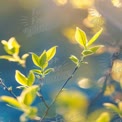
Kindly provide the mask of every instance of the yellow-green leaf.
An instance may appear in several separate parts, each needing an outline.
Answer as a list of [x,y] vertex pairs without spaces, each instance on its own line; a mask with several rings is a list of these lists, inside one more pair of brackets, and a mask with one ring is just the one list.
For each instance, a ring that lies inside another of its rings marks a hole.
[[111,103],[104,103],[103,105],[107,108],[114,111],[114,112],[119,113],[119,111],[120,113],[119,108],[117,108],[117,106]]
[[28,81],[27,77],[24,76],[20,71],[16,70],[15,74],[15,78],[18,83],[24,86],[28,86]]
[[0,55],[0,59],[3,59],[14,62],[18,62],[17,61],[14,57],[7,55],[2,55],[1,57]]
[[42,69],[45,69],[48,65],[47,57],[45,49],[41,55],[40,54],[39,60],[39,64]]
[[45,70],[44,75],[50,74],[49,73],[54,71],[54,69],[53,68],[49,68]]
[[74,63],[78,65],[79,64],[79,60],[76,56],[72,55],[68,58],[70,58],[70,61],[71,59]]
[[84,50],[82,53],[83,56],[88,56],[93,54],[94,53],[90,50]]
[[109,113],[107,112],[103,112],[98,118],[95,122],[110,122],[111,118]]
[[37,74],[42,75],[43,74],[41,70],[35,69],[32,70],[32,71]]
[[87,38],[85,32],[80,29],[77,27],[76,29],[75,38],[78,43],[85,48],[86,48],[87,40]]
[[17,108],[21,108],[21,104],[14,98],[7,96],[2,96],[1,98],[0,96],[0,100],[1,100],[7,103],[12,106]]
[[39,67],[40,67],[39,61],[39,57],[34,53],[32,53],[32,60],[35,65]]
[[22,59],[25,60],[26,60],[26,58],[30,55],[26,53],[27,54],[22,55]]
[[33,71],[30,70],[28,77],[28,84],[27,82],[28,86],[32,86],[35,80],[35,76],[33,72]]
[[99,31],[91,38],[87,44],[87,47],[92,45],[97,39],[101,34],[103,30],[103,29],[103,28],[99,30],[101,31]]
[[48,62],[49,61],[55,56],[56,52],[56,50],[57,46],[53,46],[53,47],[49,49],[46,53],[47,57]]
[[94,53],[96,53],[97,50],[102,47],[102,45],[98,45],[90,48],[88,49],[90,50]]
[[25,89],[21,94],[18,100],[22,103],[28,106],[32,104],[36,97],[36,94],[39,89],[39,86],[35,85],[33,86],[31,86]]

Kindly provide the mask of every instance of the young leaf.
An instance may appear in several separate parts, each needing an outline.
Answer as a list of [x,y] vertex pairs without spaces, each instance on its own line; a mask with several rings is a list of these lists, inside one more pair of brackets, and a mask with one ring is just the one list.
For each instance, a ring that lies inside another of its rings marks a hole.
[[4,56],[0,56],[0,59],[3,59],[14,62],[18,62],[17,61],[14,57],[7,55],[2,55]]
[[90,50],[94,53],[96,53],[97,50],[102,47],[102,45],[98,45],[90,48],[88,49]]
[[25,60],[26,60],[26,58],[30,55],[26,53],[27,54],[22,55],[22,59]]
[[30,70],[28,77],[28,84],[27,82],[28,86],[32,86],[35,80],[35,76],[33,72],[33,71]]
[[42,75],[43,74],[41,70],[35,69],[32,70],[32,71],[37,74]]
[[76,29],[75,38],[78,43],[85,48],[86,48],[87,38],[85,32],[80,29],[77,27]]
[[22,103],[28,106],[30,106],[33,102],[35,100],[37,91],[39,90],[39,86],[35,85],[36,86],[30,86],[30,87],[25,89],[21,94],[18,100]]
[[93,54],[94,53],[90,50],[84,50],[82,53],[83,56],[88,56]]
[[76,65],[79,65],[79,60],[76,56],[72,55],[69,57],[71,61],[72,60]]
[[20,71],[16,70],[15,74],[15,78],[18,83],[24,86],[28,86],[28,83],[27,85],[28,80]]
[[18,55],[19,54],[19,50],[20,46],[14,37],[13,37],[11,38],[10,38],[8,42],[8,46],[13,48],[14,54]]
[[103,28],[99,30],[101,31],[99,31],[91,38],[87,44],[87,47],[91,46],[97,39],[101,34],[103,30],[103,29]]
[[44,75],[50,74],[49,73],[54,71],[54,69],[53,68],[49,68],[45,70]]
[[45,49],[41,55],[40,54],[39,60],[39,64],[42,69],[44,69],[48,66],[47,57]]
[[0,99],[1,100],[11,105],[12,106],[16,107],[17,108],[21,108],[21,106],[19,102],[14,98],[7,96],[1,96]]
[[55,56],[56,52],[56,50],[57,46],[53,46],[53,47],[49,49],[46,53],[47,57],[48,62],[49,61]]
[[32,60],[34,64],[38,67],[40,67],[39,61],[39,57],[34,53],[32,53]]
[[112,110],[117,113],[119,113],[120,112],[118,108],[116,108],[118,107],[113,104],[109,103],[104,103],[103,105],[107,108]]

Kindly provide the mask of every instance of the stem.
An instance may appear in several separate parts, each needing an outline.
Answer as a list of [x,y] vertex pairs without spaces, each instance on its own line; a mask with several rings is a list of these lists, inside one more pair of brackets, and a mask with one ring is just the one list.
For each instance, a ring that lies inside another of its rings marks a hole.
[[[79,66],[76,66],[71,74],[67,79],[62,86],[54,99],[45,112],[44,116],[42,117],[41,121],[46,117],[50,109],[56,101],[59,95],[62,91],[63,89],[67,84],[70,79],[72,79],[72,78],[77,70],[78,70]],[[85,56],[81,57],[80,63],[82,63],[85,57],[83,57]]]
[[9,92],[13,97],[17,99],[17,97],[13,92],[13,91],[6,86],[3,82],[1,78],[0,80],[0,84],[3,88],[5,90]]

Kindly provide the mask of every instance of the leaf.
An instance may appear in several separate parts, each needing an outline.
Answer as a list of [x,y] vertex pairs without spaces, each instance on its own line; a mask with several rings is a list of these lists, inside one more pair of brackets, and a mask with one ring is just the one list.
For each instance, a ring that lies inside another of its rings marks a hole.
[[88,56],[93,54],[94,53],[90,50],[85,50],[82,52],[83,56]]
[[97,50],[102,47],[102,45],[98,45],[90,48],[88,49],[90,50],[94,53],[96,53]]
[[39,57],[34,53],[32,53],[32,60],[34,64],[38,67],[40,67],[39,61]]
[[100,31],[99,31],[91,38],[87,44],[87,47],[91,46],[97,39],[101,34],[103,30],[103,28],[101,28]]
[[0,59],[3,59],[14,62],[17,62],[17,60],[11,56],[7,55],[2,55],[4,56],[0,56]]
[[30,55],[26,53],[27,54],[22,55],[22,59],[25,60],[26,60],[26,58]]
[[32,71],[37,74],[42,75],[43,74],[41,70],[35,69],[32,70]]
[[1,100],[17,108],[21,108],[21,106],[19,102],[14,98],[7,96],[2,96],[1,98],[0,96],[0,100]]
[[32,86],[35,80],[35,76],[33,72],[33,71],[30,70],[28,77],[28,84],[27,82],[28,86]]
[[53,68],[49,68],[45,70],[44,75],[50,74],[49,73],[54,71],[54,69]]
[[78,43],[85,48],[86,48],[87,38],[85,32],[80,29],[77,27],[76,29],[75,38]]
[[31,86],[25,89],[21,94],[19,98],[19,101],[24,104],[28,106],[30,106],[33,102],[35,100],[37,91],[39,90],[39,86],[35,85],[33,86]]
[[19,50],[20,46],[14,37],[10,38],[8,42],[8,46],[13,48],[14,54],[18,54],[17,55],[19,54]]
[[47,57],[45,49],[41,55],[40,54],[39,60],[39,64],[42,69],[44,69],[48,66]]
[[49,61],[55,56],[56,52],[56,50],[57,46],[53,46],[53,47],[49,49],[46,53],[47,57],[48,62]]
[[79,65],[79,60],[76,56],[72,55],[69,57],[71,61],[72,60],[76,65]]
[[20,71],[16,70],[15,74],[15,78],[18,83],[24,86],[28,86],[28,83],[27,85],[28,80]]
[[105,112],[103,112],[96,121],[97,122],[110,122],[111,118],[110,120],[110,116],[109,113]]
[[118,108],[116,108],[118,107],[113,104],[109,103],[104,103],[103,105],[107,108],[112,110],[117,113],[119,113],[120,112]]

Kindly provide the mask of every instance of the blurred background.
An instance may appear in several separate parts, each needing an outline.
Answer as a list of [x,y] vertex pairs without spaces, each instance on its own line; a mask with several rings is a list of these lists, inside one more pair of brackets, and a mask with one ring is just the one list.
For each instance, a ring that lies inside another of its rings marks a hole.
[[[84,96],[87,97],[88,101],[94,97],[99,90],[96,86],[96,83],[103,75],[108,68],[111,62],[111,56],[114,51],[122,45],[122,23],[122,15],[121,17],[122,9],[122,0],[30,0],[0,0],[0,40],[9,40],[11,37],[15,37],[21,46],[21,54],[28,52],[34,52],[39,55],[44,49],[48,49],[56,44],[58,46],[56,55],[52,61],[50,62],[50,66],[55,68],[55,72],[50,74],[45,78],[43,87],[42,88],[42,93],[46,100],[50,100],[52,97],[54,95],[71,73],[75,65],[70,61],[68,57],[72,54],[79,57],[82,49],[75,41],[74,35],[76,27],[82,28],[86,33],[89,40],[101,27],[104,28],[104,32],[100,37],[95,44],[101,44],[106,46],[97,52],[97,54],[87,58],[86,61],[88,61],[88,65],[82,65],[73,78],[66,87],[71,90],[74,90],[78,92],[83,92]],[[20,93],[20,91],[16,89],[17,84],[14,77],[15,69],[19,69],[23,74],[27,75],[29,70],[35,67],[32,62],[30,56],[27,60],[26,68],[22,68],[22,67],[15,63],[9,62],[5,60],[0,60],[0,76],[4,82],[8,86],[13,86],[13,90],[18,96]],[[4,103],[0,103],[0,122],[17,122],[21,113],[8,107]],[[0,91],[0,95],[9,95],[1,86]],[[2,44],[0,44],[0,55],[5,54]],[[98,104],[100,106],[100,100]],[[106,101],[106,97],[104,100]]]

